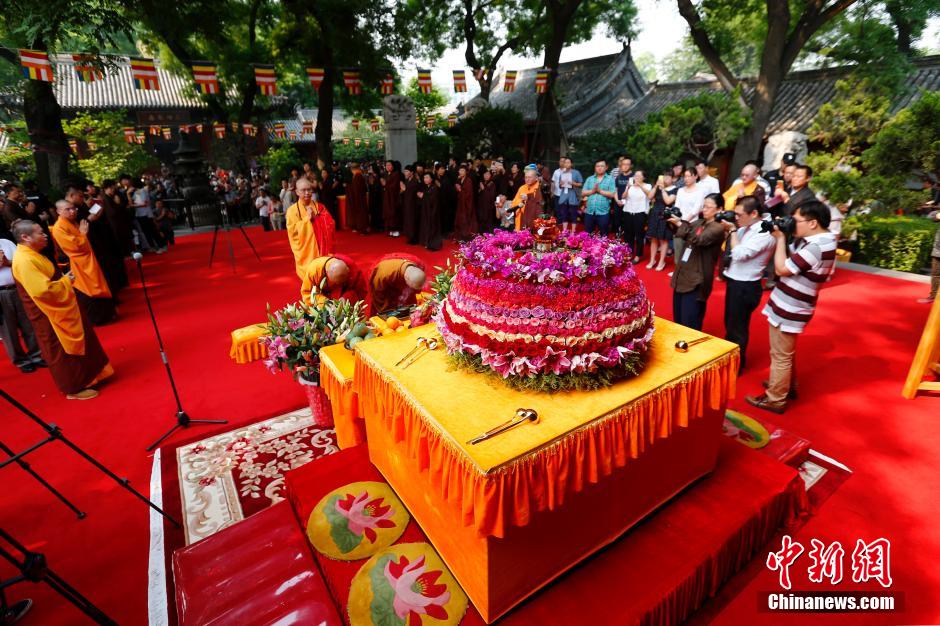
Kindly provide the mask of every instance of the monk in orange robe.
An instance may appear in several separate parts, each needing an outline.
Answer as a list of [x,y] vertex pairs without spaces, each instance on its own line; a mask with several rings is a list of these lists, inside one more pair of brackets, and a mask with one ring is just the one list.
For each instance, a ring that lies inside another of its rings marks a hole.
[[313,185],[304,177],[297,179],[296,190],[299,200],[286,210],[286,227],[291,248],[295,261],[295,267],[298,277],[303,280],[305,266],[318,257],[327,256],[333,253],[335,245],[335,223],[325,206],[313,197]]
[[524,183],[520,185],[510,206],[510,210],[515,210],[515,226],[517,231],[530,229],[534,221],[542,212],[543,201],[539,185],[538,174],[536,168],[530,165],[525,168],[524,175]]
[[23,219],[13,226],[13,233],[18,244],[12,265],[12,271],[21,300],[35,332],[42,355],[58,388],[70,399],[89,399],[99,395],[91,386],[114,373],[89,321],[79,304],[72,282],[77,276],[61,276],[54,265],[41,253],[49,240],[38,223]]
[[367,297],[367,288],[365,278],[362,272],[349,256],[338,254],[320,257],[307,264],[301,290],[302,301],[306,303],[311,302],[310,297],[312,292],[316,290],[317,298],[314,304],[320,304],[327,299],[337,299],[344,298],[350,302],[365,301]]
[[74,286],[80,301],[86,308],[90,319],[95,326],[113,321],[116,313],[113,297],[103,272],[92,248],[88,235],[90,226],[87,220],[78,221],[78,208],[72,203],[66,200],[59,200],[55,204],[58,218],[51,230],[52,236],[58,248],[69,257],[71,272],[75,277]]
[[426,280],[425,265],[418,259],[410,255],[402,254],[392,254],[381,258],[371,269],[369,281],[369,295],[371,307],[371,313],[375,315],[398,309],[403,307],[417,305],[417,295],[423,288]]
[[351,165],[352,179],[347,188],[346,199],[347,223],[352,230],[364,234],[370,231],[369,212],[367,197],[367,186],[361,170],[358,164]]

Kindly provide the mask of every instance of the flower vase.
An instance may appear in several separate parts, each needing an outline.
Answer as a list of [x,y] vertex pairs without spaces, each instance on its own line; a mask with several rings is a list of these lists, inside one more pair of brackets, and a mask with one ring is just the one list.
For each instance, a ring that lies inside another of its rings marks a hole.
[[316,381],[310,381],[300,377],[298,380],[305,394],[309,404],[314,424],[319,427],[324,428],[333,428],[334,424],[330,400]]

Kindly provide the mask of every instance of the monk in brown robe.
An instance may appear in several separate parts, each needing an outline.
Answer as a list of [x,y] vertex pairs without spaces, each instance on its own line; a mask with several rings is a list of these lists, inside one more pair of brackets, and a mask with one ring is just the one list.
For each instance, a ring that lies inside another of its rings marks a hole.
[[78,220],[78,208],[67,200],[58,200],[55,205],[58,218],[51,230],[53,238],[57,246],[69,259],[71,271],[75,276],[74,286],[77,296],[88,312],[89,317],[94,325],[101,325],[114,320],[116,313],[112,294],[100,265],[95,255],[88,237],[90,225],[87,220]]
[[109,224],[99,189],[93,185],[88,185],[88,200],[80,187],[69,185],[65,198],[78,209],[77,221],[87,220],[89,224],[88,240],[116,303],[118,292],[129,285],[129,281],[119,244]]
[[381,258],[373,267],[370,273],[369,284],[369,295],[372,314],[377,315],[404,307],[417,305],[417,293],[423,289],[426,280],[425,265],[418,259],[410,255],[402,254],[392,254]]
[[123,258],[131,255],[133,251],[133,229],[130,216],[128,212],[126,198],[121,194],[117,192],[117,182],[112,179],[103,181],[101,199],[107,221],[118,243],[118,248]]
[[442,246],[442,234],[440,202],[441,196],[440,184],[434,180],[430,172],[425,172],[423,176],[423,184],[416,194],[421,203],[421,211],[419,235],[419,244],[432,251],[440,250]]
[[420,208],[420,200],[417,195],[420,189],[420,183],[416,175],[414,165],[409,165],[404,168],[404,180],[402,184],[402,210],[403,234],[409,244],[418,244]]
[[90,399],[99,395],[91,386],[113,374],[113,370],[88,319],[78,301],[72,282],[78,278],[74,275],[61,276],[54,264],[40,253],[47,244],[47,237],[39,225],[29,220],[21,220],[14,225],[13,233],[18,243],[12,266],[12,271],[21,300],[35,332],[41,352],[56,385],[70,399]]
[[295,269],[300,280],[304,278],[304,267],[315,258],[332,254],[335,246],[335,223],[326,206],[315,200],[313,186],[306,177],[300,177],[296,184],[297,202],[289,207],[286,212],[286,225],[290,246],[295,259]]
[[459,241],[465,241],[476,235],[478,229],[476,213],[475,192],[475,184],[466,165],[462,165],[459,169],[456,187],[458,197],[457,210],[455,220],[455,238]]
[[396,237],[400,236],[401,210],[401,176],[396,162],[390,160],[386,162],[386,169],[387,175],[384,181],[383,202],[383,215],[384,227],[391,237]]
[[366,183],[361,169],[358,164],[351,164],[352,179],[346,190],[346,201],[347,223],[353,231],[365,234],[370,232],[368,200]]
[[366,280],[362,272],[349,256],[338,254],[316,258],[306,265],[306,271],[301,290],[302,302],[311,303],[310,295],[315,291],[317,295],[316,300],[313,304],[320,304],[327,299],[339,299],[343,298],[351,302],[364,301],[368,298]]
[[479,185],[479,192],[477,198],[477,217],[479,232],[484,233],[489,233],[495,228],[496,222],[496,208],[497,188],[492,171],[488,170],[483,172],[482,179]]

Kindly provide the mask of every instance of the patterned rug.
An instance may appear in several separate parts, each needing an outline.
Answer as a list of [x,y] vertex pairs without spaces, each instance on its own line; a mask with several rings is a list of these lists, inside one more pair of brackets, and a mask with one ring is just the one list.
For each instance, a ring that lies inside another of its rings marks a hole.
[[186,545],[202,539],[283,499],[283,480],[286,472],[318,458],[338,451],[335,431],[314,426],[309,407],[188,444],[177,449],[176,458],[182,508],[185,520],[184,527]]

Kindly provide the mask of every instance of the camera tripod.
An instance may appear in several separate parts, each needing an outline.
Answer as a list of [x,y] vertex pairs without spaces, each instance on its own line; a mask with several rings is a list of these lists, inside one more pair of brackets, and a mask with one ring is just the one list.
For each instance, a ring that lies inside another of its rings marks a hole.
[[[233,243],[232,238],[232,225],[227,208],[224,203],[221,203],[219,214],[219,219],[214,228],[213,237],[210,252],[209,267],[211,268],[213,263],[217,240],[220,228],[224,230],[227,235],[229,255],[233,273],[236,273],[236,263]],[[241,223],[234,225],[239,229],[255,256],[260,262],[261,258]]]

